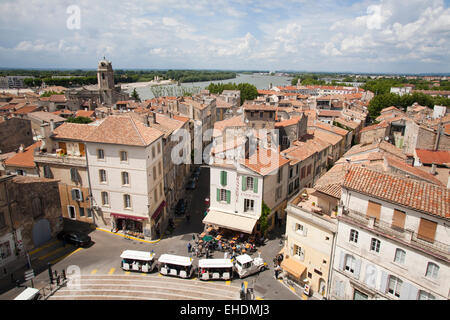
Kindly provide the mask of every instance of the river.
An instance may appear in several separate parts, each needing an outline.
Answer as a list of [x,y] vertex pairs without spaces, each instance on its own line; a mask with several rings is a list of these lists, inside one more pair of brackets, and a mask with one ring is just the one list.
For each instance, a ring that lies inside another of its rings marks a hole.
[[[268,89],[271,83],[274,86],[285,86],[291,84],[292,77],[255,74],[237,74],[236,78],[224,80],[201,82],[187,83],[183,83],[179,86],[175,85],[169,85],[159,86],[153,89],[154,90],[162,91],[163,95],[173,96],[178,95],[176,96],[182,95],[183,89],[186,90],[205,89],[210,83],[249,83],[253,85],[258,89]],[[144,87],[136,87],[136,90],[141,100],[152,99],[154,95],[150,86],[146,86]],[[123,90],[131,94],[133,88]]]

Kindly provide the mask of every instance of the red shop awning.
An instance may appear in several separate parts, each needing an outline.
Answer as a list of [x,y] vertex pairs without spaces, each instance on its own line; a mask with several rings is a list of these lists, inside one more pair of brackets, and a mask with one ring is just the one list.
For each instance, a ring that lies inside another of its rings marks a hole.
[[128,219],[140,221],[141,220],[145,220],[149,218],[145,217],[135,216],[130,215],[114,213],[110,213],[110,215],[115,217],[118,218]]
[[156,221],[159,217],[162,211],[162,210],[166,204],[166,203],[164,200],[155,211],[152,216],[153,217],[150,217]]

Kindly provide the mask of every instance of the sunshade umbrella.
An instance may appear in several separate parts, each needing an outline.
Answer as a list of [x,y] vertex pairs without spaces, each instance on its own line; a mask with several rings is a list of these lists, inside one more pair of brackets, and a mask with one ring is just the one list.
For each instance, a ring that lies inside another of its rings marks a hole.
[[210,241],[214,238],[210,235],[205,235],[202,239],[202,240],[206,241]]

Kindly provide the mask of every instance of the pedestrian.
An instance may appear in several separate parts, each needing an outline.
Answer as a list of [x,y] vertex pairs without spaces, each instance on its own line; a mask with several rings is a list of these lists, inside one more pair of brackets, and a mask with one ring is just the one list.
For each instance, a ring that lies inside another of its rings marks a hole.
[[228,257],[228,253],[226,250],[224,253],[224,259],[227,259]]
[[187,245],[188,253],[188,255],[191,251],[191,245],[190,241]]
[[278,277],[280,273],[281,269],[279,265],[276,265],[278,266],[274,269],[275,275],[275,279],[278,279]]

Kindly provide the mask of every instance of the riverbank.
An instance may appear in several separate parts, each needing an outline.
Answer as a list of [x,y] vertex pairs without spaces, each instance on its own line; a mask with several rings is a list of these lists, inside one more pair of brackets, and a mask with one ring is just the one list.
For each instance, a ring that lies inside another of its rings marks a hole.
[[151,80],[153,81],[143,82],[137,82],[131,83],[121,84],[121,89],[127,90],[128,89],[140,88],[152,86],[165,85],[169,85],[176,84],[176,82],[172,80],[165,80],[157,81]]

